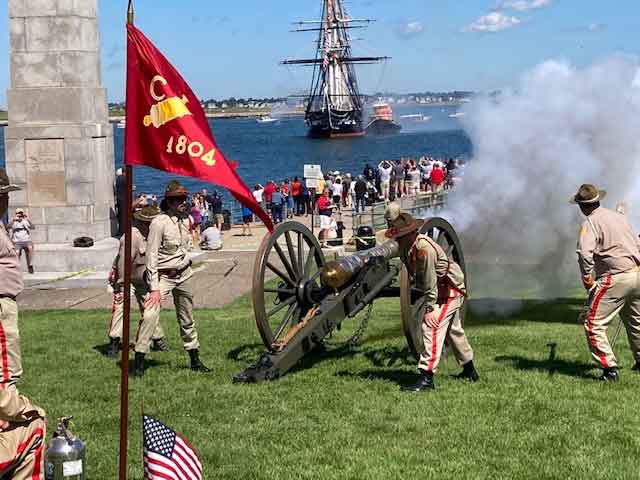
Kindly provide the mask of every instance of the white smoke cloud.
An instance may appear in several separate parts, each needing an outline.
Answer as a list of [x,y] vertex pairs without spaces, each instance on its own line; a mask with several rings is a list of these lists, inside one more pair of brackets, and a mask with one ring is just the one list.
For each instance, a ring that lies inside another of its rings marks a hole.
[[[575,248],[577,229],[582,218],[576,206],[568,204],[568,200],[582,183],[593,183],[609,192],[603,206],[614,208],[617,201],[626,199],[631,222],[637,225],[640,217],[640,76],[637,63],[628,58],[616,56],[583,69],[577,69],[562,61],[547,61],[523,76],[516,88],[504,91],[495,97],[479,98],[467,106],[464,124],[474,146],[474,154],[466,169],[461,186],[451,198],[446,216],[461,234],[466,256],[495,270],[491,280],[492,293],[498,290],[507,295],[526,284],[540,295],[552,297],[563,295],[563,288],[577,280]],[[472,281],[477,285],[484,283],[481,268]],[[495,275],[496,268],[505,274]]]

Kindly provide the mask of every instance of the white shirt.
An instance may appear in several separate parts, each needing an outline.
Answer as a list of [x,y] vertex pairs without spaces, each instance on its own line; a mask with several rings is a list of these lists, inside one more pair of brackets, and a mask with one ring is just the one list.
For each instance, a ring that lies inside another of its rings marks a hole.
[[254,190],[252,193],[255,199],[258,203],[262,203],[263,199],[263,195],[264,189],[260,189],[258,190]]
[[332,186],[333,197],[334,196],[342,196],[343,188],[342,184],[340,183],[334,183]]
[[206,243],[207,248],[212,249],[218,249],[222,248],[222,241],[219,229],[214,226],[210,226],[202,232],[202,241]]
[[420,182],[420,172],[417,168],[409,171],[410,180],[414,185],[418,185]]
[[14,221],[11,226],[11,239],[14,243],[17,242],[26,242],[31,241],[30,235],[30,231],[33,227],[30,221],[26,219],[21,220],[23,221]]
[[392,170],[392,166],[390,164],[388,168],[384,168],[383,166],[379,166],[380,177],[380,181],[383,182],[389,182],[390,180]]

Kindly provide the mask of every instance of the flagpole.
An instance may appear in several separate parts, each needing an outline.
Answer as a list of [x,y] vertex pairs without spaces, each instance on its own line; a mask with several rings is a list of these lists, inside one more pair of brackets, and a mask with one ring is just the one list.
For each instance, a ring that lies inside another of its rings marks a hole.
[[[123,309],[122,354],[121,358],[120,423],[119,464],[119,480],[127,480],[128,417],[128,386],[130,319],[131,267],[132,217],[133,173],[133,168],[125,163],[126,196],[125,201],[125,223],[124,227],[125,241],[124,276],[123,289],[124,300]],[[132,0],[128,0],[127,23],[133,25],[134,15]]]

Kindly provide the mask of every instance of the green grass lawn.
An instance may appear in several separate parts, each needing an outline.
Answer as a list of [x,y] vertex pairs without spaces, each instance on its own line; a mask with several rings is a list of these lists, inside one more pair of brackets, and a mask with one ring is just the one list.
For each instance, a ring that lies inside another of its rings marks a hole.
[[[347,352],[333,351],[311,359],[277,382],[254,385],[231,385],[231,376],[257,357],[261,349],[248,301],[245,297],[226,309],[197,312],[203,359],[213,372],[207,375],[190,373],[180,345],[172,311],[162,317],[173,351],[149,355],[150,365],[143,380],[131,379],[129,479],[142,479],[140,405],[191,440],[203,457],[206,479],[286,479],[493,478],[635,478],[639,477],[640,425],[637,402],[640,376],[630,371],[631,359],[624,336],[615,348],[623,368],[621,381],[615,385],[600,384],[591,378],[599,372],[591,365],[582,328],[575,321],[582,300],[568,299],[545,303],[525,302],[520,312],[501,316],[471,314],[466,325],[482,381],[476,384],[461,383],[447,377],[458,370],[452,357],[444,360],[436,378],[437,391],[411,395],[399,392],[399,383],[414,379],[414,361],[406,355],[396,300],[378,302],[363,345]],[[49,312],[22,312],[21,329],[25,373],[20,388],[46,409],[51,417],[74,414],[76,433],[87,442],[88,479],[117,479],[119,396],[119,371],[116,363],[101,355],[94,347],[105,344],[108,312]],[[548,342],[558,343],[556,361],[549,362]]]

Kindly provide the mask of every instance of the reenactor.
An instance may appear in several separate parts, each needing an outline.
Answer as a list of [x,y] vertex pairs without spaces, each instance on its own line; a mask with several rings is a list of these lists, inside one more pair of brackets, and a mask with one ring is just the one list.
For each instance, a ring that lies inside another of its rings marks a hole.
[[[23,372],[21,360],[21,356],[18,321],[18,309],[16,298],[24,288],[19,259],[5,227],[0,224],[0,369],[0,390],[9,389],[16,390],[16,384]],[[0,218],[4,217],[8,209],[9,193],[20,189],[17,185],[11,184],[4,169],[0,169]]]
[[420,375],[416,384],[402,387],[403,391],[416,392],[435,388],[434,377],[446,340],[463,371],[454,377],[463,380],[477,381],[479,377],[473,362],[473,352],[463,329],[460,312],[466,297],[465,278],[460,266],[432,239],[428,235],[418,234],[419,224],[410,214],[402,212],[398,203],[390,203],[385,212],[385,217],[389,226],[385,236],[395,239],[399,246],[400,257],[414,281],[416,288],[423,292],[426,309],[422,322],[423,346],[418,365]]
[[618,366],[607,335],[607,327],[619,312],[626,329],[630,346],[635,362],[633,370],[640,371],[640,251],[639,240],[623,214],[599,206],[600,202],[606,195],[606,191],[600,190],[591,184],[583,184],[575,195],[570,199],[571,203],[577,204],[586,218],[581,227],[577,244],[578,262],[584,287],[588,292],[588,297],[580,316],[585,328],[588,345],[593,358],[603,370],[600,381],[618,381]]
[[144,355],[150,351],[151,337],[158,325],[162,299],[172,294],[184,347],[190,357],[190,366],[192,370],[203,372],[210,371],[199,358],[199,342],[193,314],[192,280],[193,271],[187,255],[192,246],[188,217],[189,213],[187,199],[188,193],[185,187],[177,181],[171,181],[166,188],[163,203],[166,210],[151,222],[147,243],[146,258],[146,268],[150,289],[144,308],[143,320],[140,327],[135,347],[134,376],[142,376],[144,372]]
[[0,478],[4,479],[25,480],[44,480],[44,453],[46,438],[46,414],[42,409],[32,404],[28,398],[10,390],[0,390]]
[[[132,267],[131,272],[131,282],[132,292],[138,303],[142,316],[144,311],[144,302],[149,289],[145,276],[146,268],[146,241],[149,231],[150,222],[162,212],[155,206],[146,206],[132,213],[136,224],[132,227],[131,254]],[[124,298],[123,290],[124,276],[125,241],[124,235],[120,241],[120,250],[114,261],[110,277],[110,281],[114,292],[113,297],[112,316],[109,328],[109,346],[107,352],[108,357],[116,357],[121,346]],[[159,321],[153,334],[151,350],[167,352],[169,348]]]

